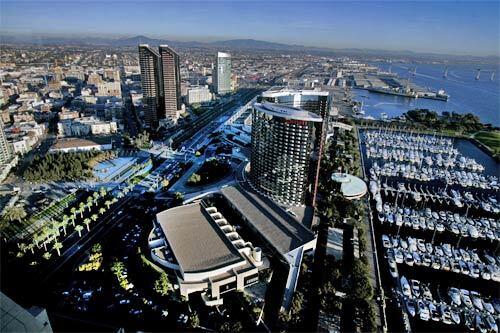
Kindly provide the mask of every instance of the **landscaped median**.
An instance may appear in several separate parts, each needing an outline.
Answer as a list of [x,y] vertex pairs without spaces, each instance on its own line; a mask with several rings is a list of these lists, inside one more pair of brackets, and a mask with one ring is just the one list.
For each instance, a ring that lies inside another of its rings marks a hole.
[[213,158],[205,161],[196,172],[191,175],[186,184],[186,185],[191,187],[202,186],[216,182],[220,180],[230,173],[231,166],[228,160],[222,159]]

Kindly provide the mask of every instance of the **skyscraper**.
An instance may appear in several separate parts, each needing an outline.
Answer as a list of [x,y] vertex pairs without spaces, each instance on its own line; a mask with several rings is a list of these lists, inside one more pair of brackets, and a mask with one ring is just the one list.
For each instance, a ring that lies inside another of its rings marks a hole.
[[215,92],[218,94],[223,94],[231,92],[231,55],[227,53],[217,52],[216,67],[214,72],[213,83],[215,87]]
[[167,123],[171,125],[175,124],[177,120],[177,112],[181,107],[180,76],[180,66],[179,55],[169,47],[165,45],[161,45],[158,52],[147,44],[139,44],[139,58],[143,95],[143,100],[145,108],[145,120],[147,125],[151,128],[157,128],[160,119],[167,119]]
[[10,150],[8,144],[4,131],[3,126],[3,122],[1,118],[0,119],[0,165],[9,163],[11,161],[12,155]]
[[177,120],[177,111],[181,109],[180,73],[179,56],[176,52],[166,45],[160,45],[159,50],[161,61],[162,72],[163,90],[164,106],[165,118],[172,121],[174,124]]
[[320,168],[320,162],[323,151],[324,142],[327,129],[332,97],[328,91],[312,90],[299,90],[282,89],[278,90],[270,90],[263,93],[258,99],[259,102],[269,102],[301,109],[317,114],[324,120],[322,124],[315,124],[315,130],[314,146],[311,156],[311,163],[309,167],[310,172],[309,177],[309,192],[310,196],[307,201],[308,204],[315,205],[316,197],[317,193]]
[[141,80],[144,106],[145,110],[145,124],[151,128],[156,128],[158,124],[158,112],[160,105],[162,90],[160,76],[161,71],[160,60],[160,56],[158,52],[146,44],[139,44],[139,60],[141,75]]
[[311,181],[311,170],[314,166],[311,156],[315,150],[317,131],[323,127],[323,118],[312,112],[288,106],[269,103],[255,103],[252,116],[252,146],[250,172],[250,182],[255,189],[262,194],[281,204],[292,205],[306,205],[307,194]]

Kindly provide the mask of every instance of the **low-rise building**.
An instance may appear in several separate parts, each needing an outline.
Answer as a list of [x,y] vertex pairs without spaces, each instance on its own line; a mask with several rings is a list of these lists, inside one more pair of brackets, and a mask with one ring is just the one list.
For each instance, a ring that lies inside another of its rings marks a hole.
[[242,290],[246,287],[259,281],[259,270],[268,267],[268,261],[263,258],[261,248],[255,246],[241,237],[231,223],[214,206],[208,206],[202,202],[190,204],[169,209],[158,214],[156,220],[155,226],[149,237],[152,258],[163,266],[176,272],[181,295],[187,297],[194,292],[202,292],[202,297],[207,305],[215,305],[222,304],[222,294],[234,290]]
[[208,86],[194,86],[196,87],[192,87],[188,88],[187,93],[187,103],[191,105],[193,104],[197,104],[209,102],[212,100],[212,94],[209,89]]
[[99,83],[95,86],[97,86],[97,91],[96,96],[110,96],[121,97],[121,86],[119,81],[115,81],[113,82],[107,82]]
[[69,152],[90,151],[95,150],[99,151],[110,150],[113,148],[113,143],[112,139],[101,140],[97,140],[94,138],[85,139],[75,138],[66,138],[64,139],[60,139],[50,148],[49,152],[53,153],[56,152]]
[[117,126],[116,122],[112,121],[103,121],[98,119],[94,117],[82,117],[82,118],[63,120],[58,123],[58,136],[76,136],[99,135],[105,135],[112,134],[117,132]]

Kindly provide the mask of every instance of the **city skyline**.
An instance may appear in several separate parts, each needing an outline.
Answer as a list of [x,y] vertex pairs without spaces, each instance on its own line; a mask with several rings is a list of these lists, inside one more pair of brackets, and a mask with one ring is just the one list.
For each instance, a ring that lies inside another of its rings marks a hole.
[[[53,2],[34,3],[29,1],[15,2],[3,1],[1,5],[2,31],[26,35],[44,33],[60,34],[113,36],[145,35],[185,41],[209,41],[235,39],[253,39],[290,44],[338,49],[347,48],[357,48],[396,51],[408,50],[416,52],[484,56],[499,55],[500,31],[491,28],[499,21],[499,2],[425,2],[425,6],[412,2],[317,2],[315,6],[298,1],[287,3],[276,1],[268,3],[239,1],[228,6],[226,1],[203,3],[189,1],[185,3],[157,1],[140,4],[131,1],[101,3],[97,2],[65,4],[66,17],[54,16],[61,3]],[[87,26],[89,14],[93,22],[92,26]],[[178,13],[190,13],[184,16]]]

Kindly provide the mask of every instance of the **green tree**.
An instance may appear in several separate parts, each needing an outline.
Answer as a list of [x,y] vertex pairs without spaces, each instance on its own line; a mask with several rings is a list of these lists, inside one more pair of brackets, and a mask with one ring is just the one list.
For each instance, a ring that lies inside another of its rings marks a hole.
[[163,296],[167,296],[170,292],[173,289],[166,273],[161,273],[159,278],[155,281],[154,288],[157,293]]
[[87,229],[87,231],[90,231],[90,228],[89,228],[91,221],[89,218],[85,218],[83,222],[85,225]]
[[72,207],[70,210],[70,211],[75,218],[77,213],[77,209],[76,207]]
[[86,206],[85,203],[81,202],[80,201],[79,208],[80,217],[83,218],[83,213]]
[[3,215],[6,219],[12,222],[15,221],[21,222],[27,215],[27,214],[23,206],[10,206],[12,207],[8,207],[4,208]]
[[191,328],[195,328],[199,327],[200,322],[199,317],[197,313],[198,312],[192,311],[194,312],[190,313],[188,320],[188,326]]
[[220,326],[218,331],[224,333],[237,333],[242,332],[243,328],[243,326],[241,322],[239,321],[226,321]]
[[85,228],[81,225],[77,225],[75,228],[75,231],[77,231],[79,235],[80,239],[81,237],[81,231]]
[[60,250],[61,250],[63,246],[60,242],[56,242],[55,244],[54,242],[53,249],[56,250],[59,256],[61,255]]
[[68,224],[69,224],[68,220],[63,218],[63,220],[59,222],[57,228],[62,227],[63,229],[63,233],[65,237],[66,235],[66,229]]

